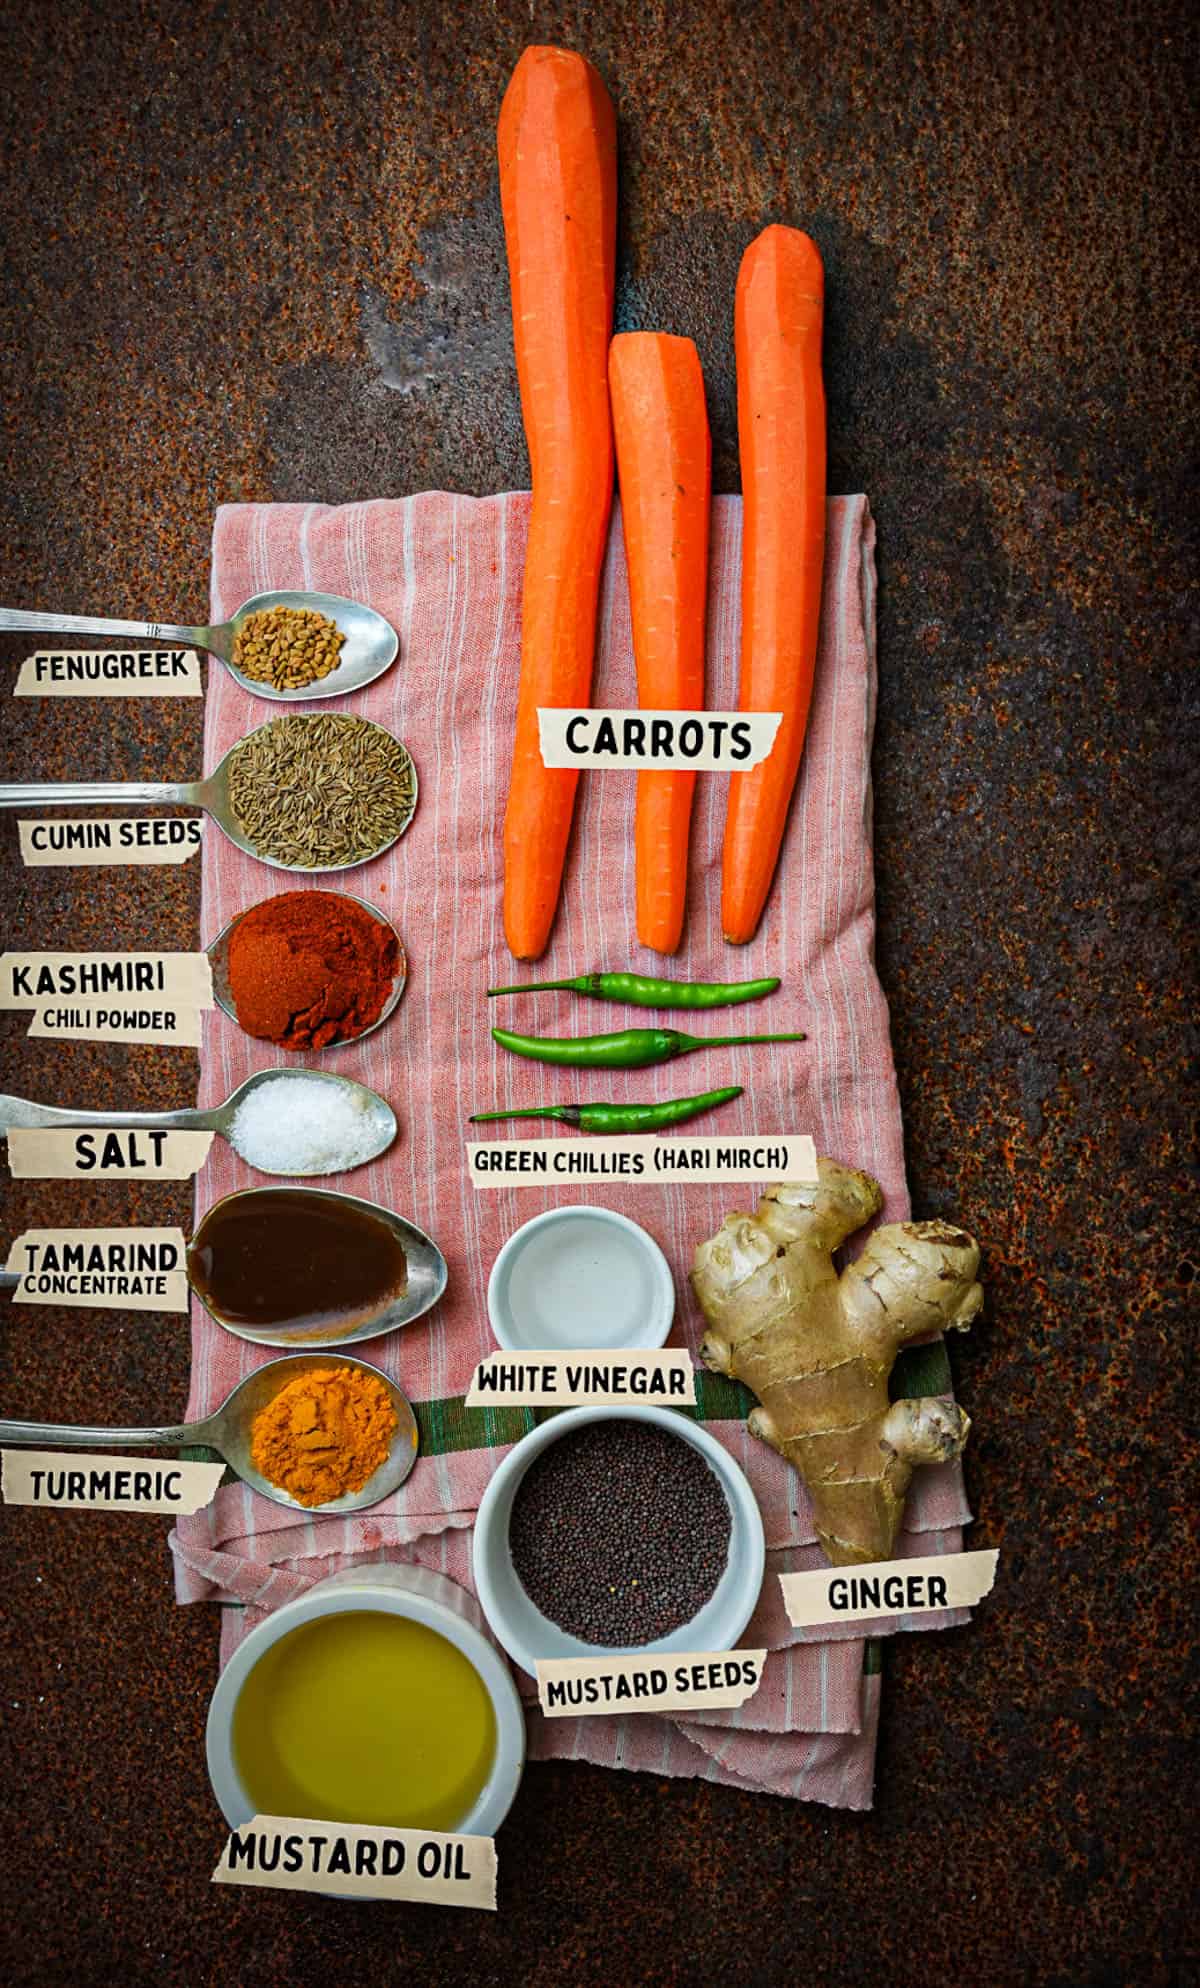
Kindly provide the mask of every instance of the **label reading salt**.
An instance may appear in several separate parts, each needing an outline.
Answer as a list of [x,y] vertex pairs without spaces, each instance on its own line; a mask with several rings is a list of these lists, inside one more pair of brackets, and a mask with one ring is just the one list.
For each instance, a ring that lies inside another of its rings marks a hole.
[[767,1651],[746,1649],[713,1653],[672,1652],[666,1655],[553,1659],[537,1659],[536,1668],[540,1708],[546,1717],[724,1709],[740,1706],[760,1688]]
[[47,1129],[10,1126],[6,1133],[10,1171],[14,1179],[135,1178],[185,1179],[194,1175],[205,1162],[214,1134],[209,1131],[126,1129]]
[[371,1825],[353,1825],[301,1818],[256,1815],[251,1822],[230,1833],[212,1879],[214,1883],[247,1885],[357,1897],[433,1903],[495,1911],[497,1861],[493,1838]]
[[631,1401],[652,1401],[683,1405],[695,1405],[695,1370],[686,1349],[604,1349],[535,1353],[521,1360],[502,1353],[490,1356],[478,1364],[465,1399],[468,1407],[483,1407],[500,1400],[515,1405],[581,1404],[618,1405]]
[[981,1550],[912,1559],[779,1575],[785,1609],[794,1627],[810,1627],[897,1614],[916,1614],[974,1605],[992,1590],[999,1550]]
[[180,647],[157,649],[128,647],[95,651],[39,651],[23,660],[12,693],[18,697],[187,697],[203,695],[199,654],[194,650]]
[[586,766],[591,769],[704,771],[722,773],[742,772],[761,763],[772,749],[781,723],[782,713],[719,712],[538,707],[541,760],[547,768],[568,769]]
[[119,1306],[127,1309],[178,1312],[188,1310],[188,1285],[184,1268],[186,1245],[181,1228],[130,1227],[62,1230],[29,1229],[17,1238],[10,1249],[6,1269],[20,1277],[13,1301],[31,1304],[61,1304],[91,1308]]
[[7,1505],[192,1514],[211,1502],[224,1471],[224,1462],[132,1460],[128,1457],[71,1451],[60,1452],[25,1449],[0,1450],[0,1496]]
[[661,1184],[772,1182],[815,1184],[818,1175],[813,1137],[790,1132],[694,1138],[648,1134],[601,1136],[574,1139],[539,1136],[519,1139],[467,1143],[470,1176],[478,1189],[556,1182],[573,1186],[581,1181],[632,1180]]
[[181,864],[199,851],[202,842],[203,824],[202,820],[152,816],[113,818],[63,818],[18,821],[20,851],[25,867],[104,867]]

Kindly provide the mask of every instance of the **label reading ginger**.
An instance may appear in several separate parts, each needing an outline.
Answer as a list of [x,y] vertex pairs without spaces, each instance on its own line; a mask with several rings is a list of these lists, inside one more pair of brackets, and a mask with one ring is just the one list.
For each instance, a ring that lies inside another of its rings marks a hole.
[[848,1567],[830,1567],[779,1576],[785,1608],[792,1625],[801,1628],[901,1614],[907,1615],[975,1605],[992,1590],[998,1559],[998,1550],[980,1550]]
[[199,654],[188,648],[153,649],[128,647],[95,651],[39,651],[23,660],[12,691],[16,697],[189,697],[203,695]]

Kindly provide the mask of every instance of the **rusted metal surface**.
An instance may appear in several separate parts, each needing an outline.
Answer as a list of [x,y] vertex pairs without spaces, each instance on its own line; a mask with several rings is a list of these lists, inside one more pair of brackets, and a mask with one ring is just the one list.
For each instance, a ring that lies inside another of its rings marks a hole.
[[[971,1630],[890,1646],[876,1811],[868,1818],[569,1765],[532,1768],[502,1839],[498,1919],[209,1890],[221,1834],[203,1771],[202,1723],[217,1661],[215,1611],[174,1608],[161,1521],[16,1513],[4,1518],[5,1893],[14,1983],[273,1983],[305,1978],[602,1984],[904,1981],[947,1965],[984,1983],[1175,1983],[1194,1961],[1187,1744],[1195,1732],[1195,1635],[1181,1585],[1195,1542],[1194,1226],[1186,1164],[1190,884],[1195,868],[1194,544],[1188,538],[1189,326],[1197,288],[1186,84],[1195,44],[1182,6],[888,3],[868,9],[708,5],[258,6],[251,0],[52,3],[0,23],[9,145],[0,597],[7,603],[203,619],[212,510],[223,499],[357,499],[443,485],[482,493],[525,481],[492,146],[499,98],[524,42],[554,38],[592,54],[618,102],[623,158],[618,323],[693,334],[706,364],[719,488],[736,488],[731,299],[740,251],[767,218],[808,226],[827,257],[831,489],[869,491],[880,524],[880,690],[875,766],[880,969],[890,998],[917,1212],[956,1214],[986,1240],[990,1314],[953,1356],[975,1429],[967,1463],[980,1543],[1002,1546],[1001,1583]],[[184,1404],[186,1333],[169,1318],[28,1310],[0,1321],[6,1412],[145,1420]],[[197,943],[196,870],[21,871],[12,821],[0,834],[5,944]],[[0,732],[3,777],[189,776],[199,769],[200,712],[185,706],[9,703]],[[183,1102],[195,1073],[176,1053],[28,1044],[11,1016],[0,1020],[0,1087],[86,1105]],[[63,1216],[55,1190],[7,1190],[3,1238]],[[121,1219],[185,1220],[188,1196],[165,1185],[123,1199]],[[113,1218],[101,1189],[73,1193],[72,1223]]]

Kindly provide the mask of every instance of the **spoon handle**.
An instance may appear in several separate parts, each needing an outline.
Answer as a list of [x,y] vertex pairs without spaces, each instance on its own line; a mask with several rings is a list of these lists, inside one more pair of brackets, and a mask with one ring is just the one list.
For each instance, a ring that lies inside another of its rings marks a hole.
[[192,646],[209,647],[208,637],[214,632],[209,628],[117,619],[66,615],[54,612],[30,611],[0,608],[0,632],[30,632],[103,634],[163,641],[184,642]]
[[198,783],[98,782],[64,782],[60,783],[0,783],[0,808],[30,805],[103,804],[165,804],[203,806]]
[[0,1443],[37,1447],[88,1448],[100,1443],[122,1448],[148,1448],[174,1445],[187,1446],[207,1441],[208,1423],[185,1424],[166,1427],[140,1428],[67,1425],[0,1419]]
[[0,1138],[12,1127],[24,1129],[66,1128],[89,1125],[139,1129],[215,1130],[216,1113],[192,1108],[151,1112],[134,1112],[62,1108],[43,1105],[8,1095],[0,1095]]

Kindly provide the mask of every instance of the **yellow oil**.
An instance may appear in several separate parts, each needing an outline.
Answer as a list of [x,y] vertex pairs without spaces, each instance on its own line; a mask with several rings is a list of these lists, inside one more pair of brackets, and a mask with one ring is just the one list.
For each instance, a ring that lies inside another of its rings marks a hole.
[[391,1826],[453,1830],[465,1819],[489,1778],[497,1745],[491,1698],[473,1665],[450,1641],[424,1625],[377,1610],[362,1609],[321,1617],[278,1640],[255,1665],[242,1686],[234,1713],[233,1748],[239,1775],[256,1812]]

